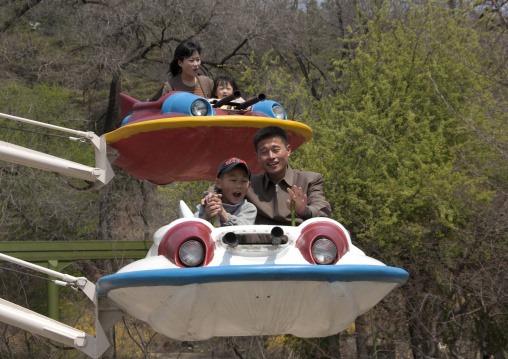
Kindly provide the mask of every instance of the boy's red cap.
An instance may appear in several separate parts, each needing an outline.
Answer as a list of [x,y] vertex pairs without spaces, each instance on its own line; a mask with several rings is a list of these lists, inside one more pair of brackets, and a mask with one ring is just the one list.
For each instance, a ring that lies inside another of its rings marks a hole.
[[228,173],[236,167],[241,166],[245,168],[248,174],[250,180],[251,174],[251,173],[245,161],[235,157],[226,160],[222,162],[220,166],[218,171],[217,178],[219,178],[221,174],[226,173]]

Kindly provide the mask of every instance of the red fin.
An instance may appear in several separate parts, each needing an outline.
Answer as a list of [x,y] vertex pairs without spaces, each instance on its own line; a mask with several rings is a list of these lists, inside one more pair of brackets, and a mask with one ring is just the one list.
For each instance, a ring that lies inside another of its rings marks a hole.
[[121,111],[122,119],[124,118],[132,111],[134,104],[139,102],[141,102],[129,96],[122,93],[120,93],[119,96],[119,100]]

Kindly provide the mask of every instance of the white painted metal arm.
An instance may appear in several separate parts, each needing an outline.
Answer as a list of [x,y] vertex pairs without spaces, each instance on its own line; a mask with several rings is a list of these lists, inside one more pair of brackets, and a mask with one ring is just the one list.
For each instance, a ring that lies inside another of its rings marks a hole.
[[85,333],[27,309],[0,298],[0,320],[3,322],[37,334],[42,335],[50,339],[56,340],[66,345],[82,347],[86,344],[86,337]]
[[[48,338],[59,342],[63,344],[77,348],[93,358],[99,358],[105,351],[110,346],[105,332],[102,328],[102,324],[97,319],[96,328],[96,335],[94,336],[42,315],[2,299],[0,299],[0,321]],[[80,289],[94,304],[97,312],[98,301],[95,289],[95,285],[83,277],[76,277],[58,272],[47,268],[0,253],[0,260],[4,260],[46,274],[53,276]],[[111,308],[111,312],[115,314],[117,319],[118,314]]]
[[0,113],[0,117],[14,120],[20,122],[26,123],[70,133],[80,136],[92,143],[95,148],[95,163],[96,167],[91,167],[44,153],[29,149],[6,142],[0,141],[0,160],[6,161],[52,172],[56,172],[71,177],[81,179],[95,183],[96,187],[100,187],[106,185],[113,178],[114,173],[110,164],[107,158],[107,146],[104,136],[100,137],[92,132],[86,132],[74,130],[58,126]]
[[39,272],[58,278],[65,282],[70,283],[81,289],[87,296],[87,297],[93,301],[95,300],[95,285],[83,277],[76,277],[58,272],[17,258],[0,253],[0,260],[4,260]]

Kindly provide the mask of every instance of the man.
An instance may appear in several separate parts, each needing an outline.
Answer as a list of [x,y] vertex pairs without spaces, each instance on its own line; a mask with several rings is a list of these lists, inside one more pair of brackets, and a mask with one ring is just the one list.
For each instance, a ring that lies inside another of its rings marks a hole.
[[295,201],[296,224],[301,224],[304,220],[314,217],[329,217],[331,213],[331,208],[323,193],[323,179],[319,173],[294,170],[288,164],[291,153],[291,148],[284,130],[278,127],[271,126],[259,130],[254,137],[254,143],[257,159],[266,173],[259,175],[252,175],[251,180],[251,187],[247,193],[247,199],[257,207],[256,224],[268,224],[291,225],[291,201]]

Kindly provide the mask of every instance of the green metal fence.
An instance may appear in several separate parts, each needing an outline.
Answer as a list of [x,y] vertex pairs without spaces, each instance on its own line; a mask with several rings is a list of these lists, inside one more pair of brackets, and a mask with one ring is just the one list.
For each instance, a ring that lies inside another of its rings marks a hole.
[[[91,240],[88,241],[0,241],[0,253],[1,253],[45,267],[56,271],[60,271],[74,261],[84,260],[125,259],[140,259],[145,257],[153,242],[151,241],[107,241]],[[53,283],[48,281],[47,288],[48,316],[53,319],[58,320],[59,316],[58,301],[58,286]]]

